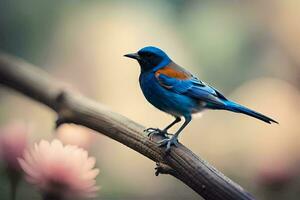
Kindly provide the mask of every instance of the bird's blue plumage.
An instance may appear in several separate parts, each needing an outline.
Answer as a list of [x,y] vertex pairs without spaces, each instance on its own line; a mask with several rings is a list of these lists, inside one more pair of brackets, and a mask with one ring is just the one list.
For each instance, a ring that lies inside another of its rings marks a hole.
[[139,78],[140,86],[146,99],[153,105],[159,109],[170,114],[174,116],[189,116],[193,111],[193,109],[200,107],[198,102],[197,100],[173,91],[166,88],[162,87],[155,76],[155,74],[151,72],[147,72],[149,73],[141,73]]
[[215,104],[215,106],[222,106],[226,105],[222,102],[223,96],[218,96],[218,94],[216,90],[195,78],[196,77],[191,77],[190,79],[184,80],[179,80],[175,78],[169,77],[165,75],[160,75],[159,74],[158,79],[163,85],[169,86],[169,90],[175,93],[183,95],[194,99],[203,101],[207,103]]
[[[151,52],[152,54],[157,56],[158,57],[163,58],[158,64],[154,66],[153,64],[154,69],[153,67],[152,71],[158,70],[158,69],[167,65],[171,62],[171,60],[166,53],[161,50],[158,48],[152,46],[148,46],[143,48],[138,51],[138,54],[147,54]],[[153,59],[155,59],[154,56]]]
[[144,95],[149,102],[157,108],[176,117],[176,120],[163,130],[166,131],[179,120],[182,115],[185,119],[185,122],[182,126],[167,143],[169,149],[171,144],[176,144],[177,137],[184,127],[190,122],[192,114],[203,110],[204,109],[221,109],[245,114],[256,118],[268,123],[274,122],[277,123],[276,121],[255,111],[249,109],[231,101],[214,88],[203,82],[193,75],[190,72],[174,63],[165,52],[156,47],[149,46],[143,48],[136,53],[124,55],[125,56],[136,59],[139,63],[141,67],[141,71],[139,79],[140,85]]

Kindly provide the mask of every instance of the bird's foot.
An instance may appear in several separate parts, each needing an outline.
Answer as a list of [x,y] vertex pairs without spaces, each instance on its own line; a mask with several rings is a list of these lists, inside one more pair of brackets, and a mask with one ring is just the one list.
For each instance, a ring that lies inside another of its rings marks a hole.
[[165,130],[161,130],[157,128],[148,128],[143,131],[148,133],[147,136],[150,137],[153,135],[160,135],[164,137],[169,138],[167,137],[172,134],[167,133]]
[[177,137],[174,137],[170,138],[164,139],[159,142],[159,147],[163,147],[166,146],[165,152],[167,153],[169,152],[172,145],[175,145],[173,146],[178,147],[179,145],[179,143]]

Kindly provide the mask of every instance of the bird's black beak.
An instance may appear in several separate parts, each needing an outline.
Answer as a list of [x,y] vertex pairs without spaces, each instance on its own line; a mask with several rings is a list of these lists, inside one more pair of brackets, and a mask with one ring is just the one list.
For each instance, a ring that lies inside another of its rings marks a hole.
[[128,57],[133,59],[140,60],[141,59],[138,53],[129,53],[131,54],[126,54],[123,56]]

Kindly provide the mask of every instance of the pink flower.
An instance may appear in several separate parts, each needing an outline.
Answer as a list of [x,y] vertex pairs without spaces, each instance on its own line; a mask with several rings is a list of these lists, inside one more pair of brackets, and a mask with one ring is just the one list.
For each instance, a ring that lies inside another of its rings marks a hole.
[[95,178],[100,171],[97,169],[93,169],[95,165],[95,157],[88,157],[88,152],[73,145],[68,145],[64,146],[59,140],[54,140],[50,143],[46,141],[42,140],[31,149],[25,151],[23,159],[19,159],[21,167],[25,172],[27,181],[37,186],[44,196],[53,196],[58,198],[56,199],[61,199],[85,197],[94,197],[99,188],[95,186],[96,182]]
[[57,138],[64,144],[66,144],[75,145],[85,149],[88,149],[91,145],[93,141],[94,137],[93,131],[85,127],[80,126],[72,124],[64,124],[60,126],[59,127],[56,132]]
[[8,170],[13,171],[21,171],[20,165],[19,164],[17,158],[23,155],[24,149],[26,148],[27,144],[27,134],[28,130],[25,124],[21,123],[13,123],[5,127],[0,130],[0,157],[6,166]]

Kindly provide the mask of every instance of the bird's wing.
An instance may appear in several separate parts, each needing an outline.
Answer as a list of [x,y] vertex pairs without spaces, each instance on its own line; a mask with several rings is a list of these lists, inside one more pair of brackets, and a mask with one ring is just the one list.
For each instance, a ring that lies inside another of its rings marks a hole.
[[212,87],[201,81],[196,77],[186,70],[182,68],[174,63],[171,63],[165,67],[160,69],[156,71],[155,76],[161,86],[167,89],[176,93],[183,94],[202,101],[212,103],[213,105],[224,106],[223,100],[227,100],[222,94]]

